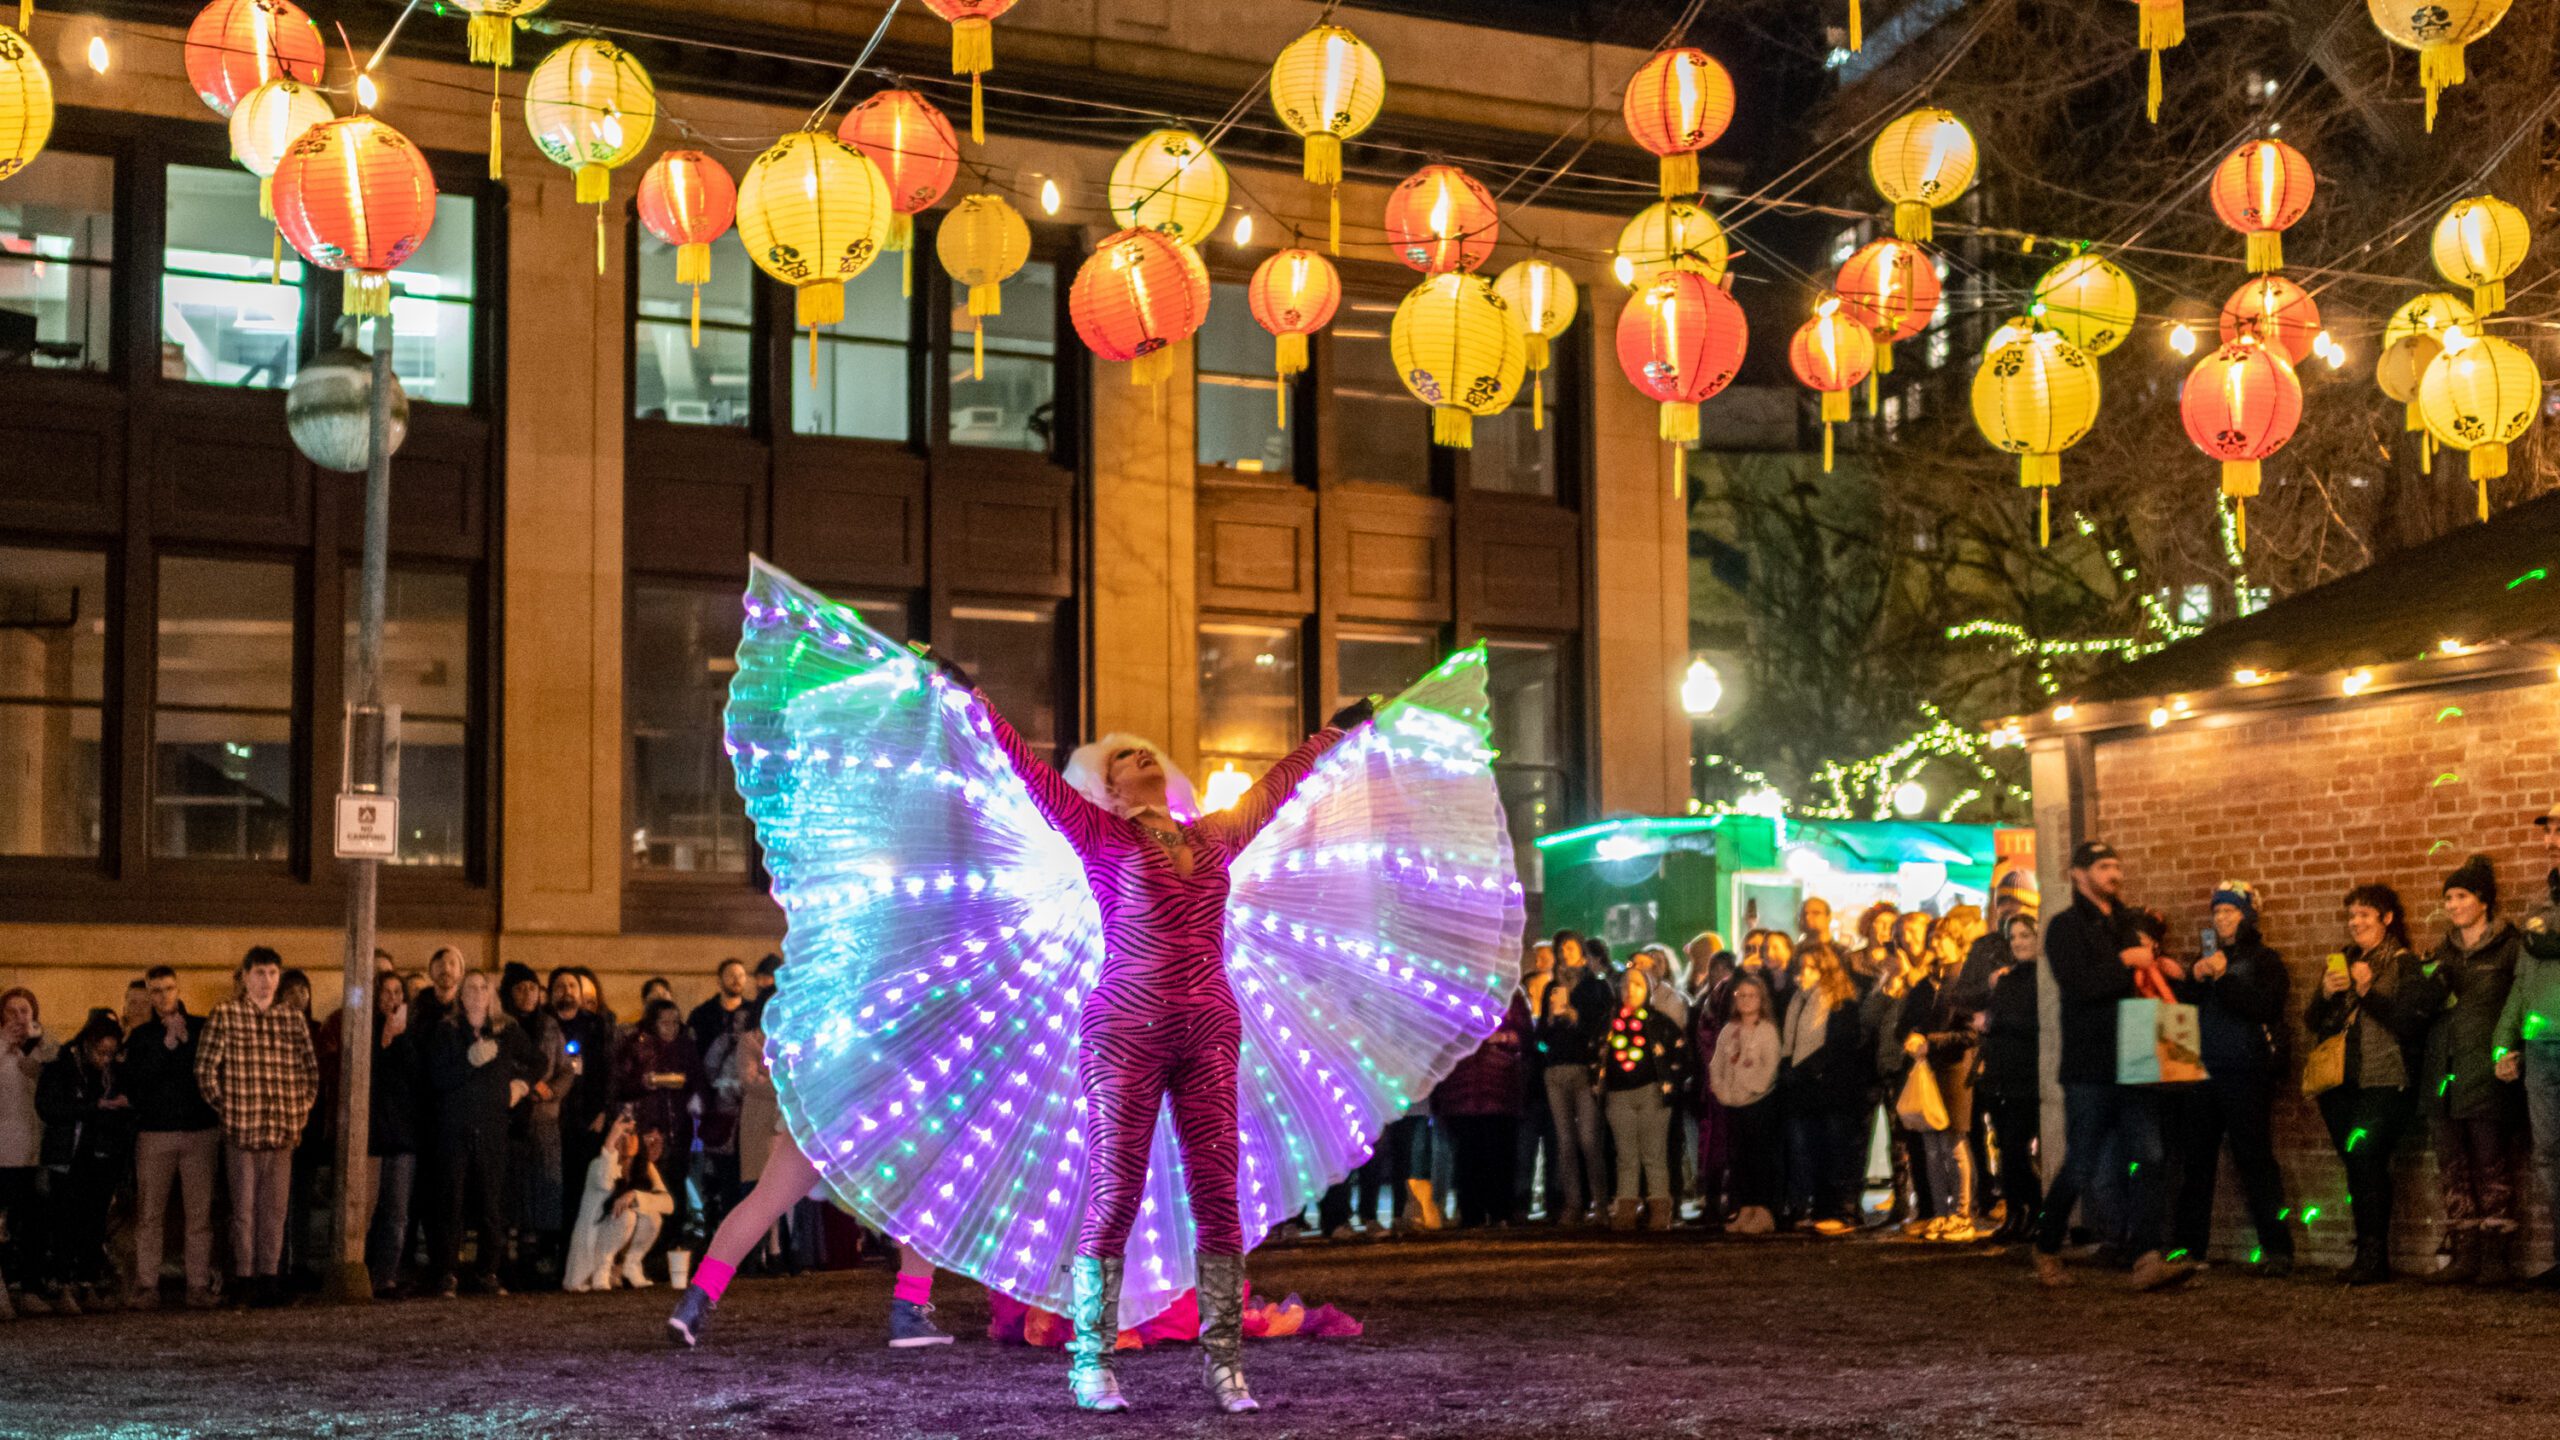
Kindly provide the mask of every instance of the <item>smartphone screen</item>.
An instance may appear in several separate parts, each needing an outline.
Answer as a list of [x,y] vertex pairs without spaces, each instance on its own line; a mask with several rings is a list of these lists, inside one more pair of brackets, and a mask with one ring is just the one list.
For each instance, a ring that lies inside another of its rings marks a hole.
[[2216,930],[2209,924],[2201,929],[2200,956],[2210,956],[2219,952],[2219,939]]

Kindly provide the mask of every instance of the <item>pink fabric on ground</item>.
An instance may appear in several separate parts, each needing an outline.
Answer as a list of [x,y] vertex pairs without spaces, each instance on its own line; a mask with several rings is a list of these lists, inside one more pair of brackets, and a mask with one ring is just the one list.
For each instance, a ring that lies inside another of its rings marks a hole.
[[735,1272],[733,1265],[714,1259],[705,1258],[694,1271],[692,1283],[699,1288],[715,1303],[720,1300]]
[[921,1305],[930,1303],[935,1275],[929,1272],[921,1275],[898,1274],[893,1282],[893,1299]]

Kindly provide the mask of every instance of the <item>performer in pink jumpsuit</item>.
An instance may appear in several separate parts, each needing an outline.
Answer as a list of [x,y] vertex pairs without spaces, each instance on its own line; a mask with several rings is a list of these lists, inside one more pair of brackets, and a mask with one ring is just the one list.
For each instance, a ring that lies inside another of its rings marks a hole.
[[1077,1406],[1092,1410],[1126,1409],[1112,1366],[1124,1252],[1139,1210],[1156,1115],[1170,1098],[1198,1241],[1198,1295],[1207,1384],[1216,1403],[1231,1414],[1257,1409],[1240,1369],[1244,1242],[1238,1212],[1237,1073],[1242,1021],[1226,968],[1224,921],[1231,865],[1331,746],[1372,715],[1371,701],[1357,701],[1267,772],[1232,809],[1181,824],[1169,809],[1167,765],[1152,744],[1115,735],[1078,748],[1063,776],[1049,765],[978,695],[977,705],[1043,815],[1082,860],[1103,920],[1103,955],[1097,985],[1084,1002],[1078,1079],[1087,1101],[1085,1129],[1091,1176],[1074,1266],[1070,1381]]

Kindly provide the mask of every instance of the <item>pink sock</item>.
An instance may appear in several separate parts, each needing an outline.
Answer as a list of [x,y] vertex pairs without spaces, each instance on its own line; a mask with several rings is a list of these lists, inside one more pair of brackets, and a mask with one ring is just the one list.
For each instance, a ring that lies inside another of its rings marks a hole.
[[920,1305],[930,1304],[934,1278],[931,1271],[920,1275],[898,1274],[893,1285],[893,1299]]
[[735,1272],[734,1265],[706,1257],[695,1270],[692,1279],[693,1285],[700,1289],[715,1303],[719,1301]]

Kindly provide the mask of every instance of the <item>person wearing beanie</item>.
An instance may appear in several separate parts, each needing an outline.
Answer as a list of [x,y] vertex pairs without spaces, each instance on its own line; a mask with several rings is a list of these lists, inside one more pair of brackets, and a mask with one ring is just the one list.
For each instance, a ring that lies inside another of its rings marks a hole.
[[2171,1228],[2172,1254],[2202,1261],[2210,1243],[2219,1157],[2227,1144],[2258,1241],[2254,1273],[2273,1278],[2291,1273],[2294,1250],[2281,1171],[2272,1142],[2272,1113],[2280,1071],[2276,1038],[2288,1001],[2289,979],[2280,955],[2265,943],[2259,931],[2256,892],[2246,881],[2224,880],[2210,894],[2213,947],[2190,970],[2189,978],[2175,988],[2180,998],[2198,1008],[2206,1083],[2166,1094],[2169,1152],[2181,1162]]
[[2435,1278],[2447,1284],[2504,1285],[2511,1277],[2511,1252],[2518,1227],[2518,1189],[2523,1180],[2527,1126],[2521,1086],[2498,1078],[2494,1053],[2497,1024],[2515,980],[2522,942],[2516,927],[2498,914],[2495,869],[2488,856],[2474,854],[2447,877],[2442,891],[2448,930],[2424,964],[2451,997],[2427,1030],[2420,1096],[2436,1155],[2451,1260]]
[[[2546,878],[2548,902],[2523,915],[2518,925],[2522,946],[2514,981],[2498,1019],[2492,1040],[2499,1080],[2522,1083],[2530,1116],[2534,1167],[2542,1179],[2545,1193],[2560,1204],[2560,1030],[2552,1027],[2551,1018],[2560,1015],[2560,805],[2554,805],[2533,819],[2551,867]],[[2536,1288],[2560,1288],[2560,1264],[2555,1264],[2533,1278]]]

